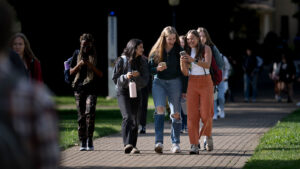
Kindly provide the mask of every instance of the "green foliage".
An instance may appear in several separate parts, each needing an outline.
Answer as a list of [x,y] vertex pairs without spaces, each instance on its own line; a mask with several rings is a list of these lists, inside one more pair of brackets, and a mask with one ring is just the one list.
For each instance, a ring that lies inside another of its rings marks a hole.
[[285,118],[281,122],[279,121],[275,127],[274,127],[261,138],[259,146],[257,147],[253,156],[247,163],[244,168],[245,169],[255,168],[256,169],[299,169],[300,163],[300,109]]

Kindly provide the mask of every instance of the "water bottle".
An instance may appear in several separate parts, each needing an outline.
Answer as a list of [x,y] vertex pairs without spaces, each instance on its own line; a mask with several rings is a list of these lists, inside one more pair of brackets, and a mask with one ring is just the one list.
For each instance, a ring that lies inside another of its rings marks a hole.
[[136,83],[132,80],[130,80],[129,85],[129,90],[130,98],[136,98],[137,96]]

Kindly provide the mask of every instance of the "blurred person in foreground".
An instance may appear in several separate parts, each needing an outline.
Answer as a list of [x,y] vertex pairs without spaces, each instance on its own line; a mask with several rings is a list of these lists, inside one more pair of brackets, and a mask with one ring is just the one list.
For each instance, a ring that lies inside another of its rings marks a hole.
[[15,73],[15,69],[12,65],[9,59],[8,46],[9,39],[12,35],[12,31],[14,14],[13,10],[6,1],[0,0],[0,85],[0,154],[1,169],[53,169],[58,168],[59,156],[57,119],[55,111],[55,106],[48,91],[45,86],[30,81],[25,77]]

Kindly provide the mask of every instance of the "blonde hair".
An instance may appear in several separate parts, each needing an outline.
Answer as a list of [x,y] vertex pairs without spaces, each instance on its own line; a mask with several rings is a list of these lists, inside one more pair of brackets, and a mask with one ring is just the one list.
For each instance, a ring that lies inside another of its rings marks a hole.
[[157,63],[161,62],[163,59],[163,55],[164,49],[166,46],[166,37],[172,34],[175,34],[176,36],[176,41],[174,45],[177,43],[180,47],[180,42],[178,34],[175,28],[170,26],[166,26],[161,33],[160,37],[158,39],[152,48],[149,54],[149,58],[150,60],[152,56],[154,58],[154,62]]
[[215,45],[212,41],[208,32],[207,29],[206,29],[203,27],[198,27],[197,31],[199,34],[200,36],[200,32],[203,32],[206,38],[206,40],[205,44],[209,46],[215,46]]

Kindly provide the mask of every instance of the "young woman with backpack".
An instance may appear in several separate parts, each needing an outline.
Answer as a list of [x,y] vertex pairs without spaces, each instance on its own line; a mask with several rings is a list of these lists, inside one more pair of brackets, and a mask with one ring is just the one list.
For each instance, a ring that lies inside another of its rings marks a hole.
[[96,75],[102,77],[103,75],[101,71],[97,69],[97,57],[95,48],[94,43],[94,39],[92,35],[88,33],[84,33],[80,38],[80,50],[76,50],[73,55],[71,62],[70,70],[70,79],[72,79],[72,85],[74,92],[78,114],[78,135],[81,142],[80,151],[84,151],[86,150],[90,151],[94,150],[93,141],[93,135],[95,124],[95,112],[97,100],[96,89]]
[[[218,78],[218,83],[214,83],[215,87],[215,91],[214,106],[214,115],[213,119],[216,120],[219,115],[221,118],[225,118],[224,106],[225,102],[225,89],[226,87],[224,81],[226,76],[224,76],[225,72],[223,72],[226,66],[224,63],[224,60],[221,53],[219,51],[215,44],[213,42],[207,30],[203,27],[199,27],[197,30],[199,34],[201,39],[201,43],[210,46],[212,50],[212,56],[215,61],[217,66],[222,73],[218,75],[219,79]],[[217,107],[218,103],[217,105],[218,102],[221,110],[219,113]],[[213,73],[216,77],[215,72],[213,72]],[[218,68],[213,67],[216,69]]]
[[[142,40],[136,39],[131,39],[127,44],[126,48],[124,48],[122,55],[118,57],[115,63],[112,80],[115,82],[116,88],[118,103],[123,119],[122,120],[122,133],[124,148],[124,154],[130,154],[128,153],[135,154],[140,153],[136,146],[137,145],[138,131],[138,124],[139,126],[138,117],[140,112],[142,99],[142,93],[141,89],[145,87],[148,83],[149,79],[149,72],[147,63],[147,59],[142,58],[144,50]],[[135,92],[131,92],[134,90],[130,90],[134,81],[135,87],[133,87]],[[130,95],[133,93],[137,94],[134,96]]]

